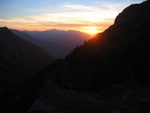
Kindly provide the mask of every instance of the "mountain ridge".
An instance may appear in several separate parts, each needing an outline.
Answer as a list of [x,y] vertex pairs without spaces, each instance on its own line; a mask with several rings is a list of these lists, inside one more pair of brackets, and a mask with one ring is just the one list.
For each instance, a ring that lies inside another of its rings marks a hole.
[[[31,78],[42,69],[46,66],[52,61],[55,59],[46,53],[46,52],[39,48],[23,40],[14,34],[6,27],[1,27],[0,30],[0,62],[1,62],[0,66],[0,70],[1,86],[0,90],[3,89],[5,90],[10,89],[19,84]],[[7,87],[7,85],[12,85],[12,87]],[[7,88],[5,88],[6,86]]]
[[[31,43],[36,44],[34,45],[38,46],[42,48],[51,55],[55,57],[56,58],[63,58],[73,50],[77,45],[81,45],[91,37],[88,35],[78,31],[71,30],[67,31],[59,30],[54,30],[38,31],[24,31],[12,30],[15,34],[23,38],[22,39],[26,40]],[[31,36],[25,36],[26,33]]]
[[149,13],[149,6],[150,2],[148,0],[146,1],[145,1],[141,4],[133,4],[129,6],[122,11],[123,12],[119,14],[116,18],[114,24],[117,25],[123,23],[124,23],[131,20],[140,17],[138,16],[143,16],[141,14]]

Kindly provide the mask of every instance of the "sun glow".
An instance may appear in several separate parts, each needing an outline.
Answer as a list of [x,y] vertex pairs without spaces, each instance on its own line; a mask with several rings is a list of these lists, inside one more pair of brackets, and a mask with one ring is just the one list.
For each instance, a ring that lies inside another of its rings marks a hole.
[[98,33],[99,32],[100,32],[97,27],[88,27],[85,29],[85,33],[86,32],[91,35],[94,35]]

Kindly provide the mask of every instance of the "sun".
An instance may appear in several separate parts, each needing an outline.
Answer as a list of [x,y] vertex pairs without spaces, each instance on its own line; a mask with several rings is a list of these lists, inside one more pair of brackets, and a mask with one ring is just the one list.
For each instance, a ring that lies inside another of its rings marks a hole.
[[101,32],[96,28],[98,27],[87,27],[85,31],[89,34],[92,35],[94,35],[98,33],[99,32]]

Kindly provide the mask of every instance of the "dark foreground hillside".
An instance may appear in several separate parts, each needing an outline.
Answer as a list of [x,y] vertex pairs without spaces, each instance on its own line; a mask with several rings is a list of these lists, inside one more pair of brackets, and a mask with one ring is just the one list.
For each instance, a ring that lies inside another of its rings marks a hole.
[[54,60],[54,58],[52,57],[43,50],[21,39],[10,31],[8,28],[4,27],[3,27],[1,28],[0,29],[0,96],[1,98],[1,94],[5,93],[5,91],[8,91],[12,89],[16,86],[22,83],[31,78],[41,70],[47,66],[50,62]]
[[[47,68],[38,74],[33,81],[31,81],[21,87],[25,87],[25,90],[19,91],[12,97],[7,102],[7,104],[4,98],[5,104],[1,104],[5,111],[9,112],[13,112],[40,113],[150,113],[150,82],[149,78],[150,72],[150,53],[149,55],[150,47],[150,35],[149,31],[150,27],[150,4],[149,0],[140,4],[132,5],[125,9],[122,13],[117,16],[115,23],[102,33],[98,34],[92,39],[83,45],[73,50],[73,52],[64,59],[60,59],[56,61]],[[35,90],[27,93],[24,97],[17,99],[22,93],[21,92],[29,91],[29,86]],[[3,96],[6,98],[9,94],[7,96]]]

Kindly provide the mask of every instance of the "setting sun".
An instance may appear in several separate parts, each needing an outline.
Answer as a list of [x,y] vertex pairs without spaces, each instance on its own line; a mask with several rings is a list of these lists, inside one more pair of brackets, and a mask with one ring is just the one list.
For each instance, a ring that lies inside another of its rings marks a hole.
[[92,35],[94,35],[98,33],[99,32],[101,32],[96,28],[98,27],[87,27],[85,31],[89,34]]

